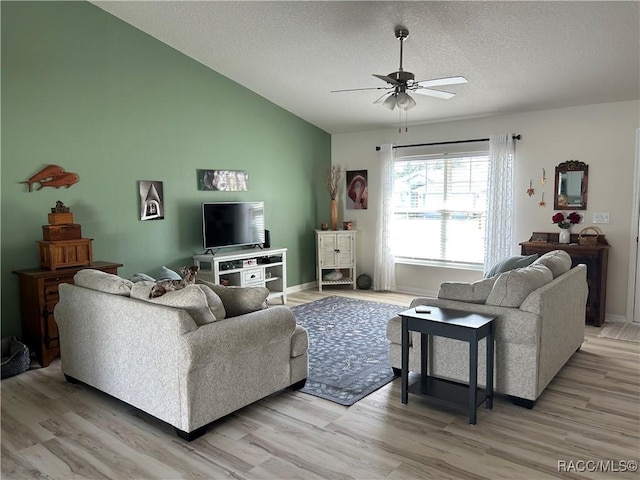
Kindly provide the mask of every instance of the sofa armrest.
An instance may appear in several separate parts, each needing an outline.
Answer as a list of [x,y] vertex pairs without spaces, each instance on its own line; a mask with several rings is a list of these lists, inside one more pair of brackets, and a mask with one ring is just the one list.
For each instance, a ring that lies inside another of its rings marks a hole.
[[542,391],[584,341],[586,306],[588,291],[586,276],[587,266],[580,264],[558,277],[548,284],[531,293],[521,306],[521,310],[537,313],[542,320],[540,327],[538,393]]
[[265,309],[234,317],[228,318],[202,326],[195,331],[189,332],[182,336],[187,365],[193,370],[208,364],[215,358],[219,358],[227,353],[235,355],[239,352],[260,349],[267,345],[288,339],[290,341],[296,328],[295,316],[289,308],[284,306],[275,306]]
[[197,331],[197,325],[185,310],[158,305],[144,301],[94,290],[62,282],[59,286],[59,301],[55,308],[55,317],[59,328],[62,368],[64,374],[86,383],[173,425],[181,425],[180,383],[186,369],[180,350],[181,338],[185,333]]
[[413,299],[410,306],[412,308],[418,305],[426,305],[436,307],[463,311],[471,313],[496,316],[495,325],[495,340],[518,344],[536,344],[539,334],[539,316],[530,312],[525,312],[515,308],[490,305],[475,304],[462,301],[423,297]]

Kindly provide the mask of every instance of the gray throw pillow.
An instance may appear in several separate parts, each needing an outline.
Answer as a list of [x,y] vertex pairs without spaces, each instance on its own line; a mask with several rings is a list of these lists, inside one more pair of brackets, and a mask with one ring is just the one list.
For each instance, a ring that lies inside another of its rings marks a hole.
[[538,253],[526,256],[522,255],[506,257],[498,261],[484,274],[484,278],[489,278],[502,273],[518,268],[526,267],[533,263],[538,257]]
[[563,250],[552,250],[554,251],[547,252],[534,262],[534,264],[542,264],[549,268],[555,278],[567,272],[571,268],[572,260],[569,254]]
[[216,318],[216,320],[221,320],[226,318],[227,314],[224,305],[220,296],[215,293],[210,287],[204,284],[198,284],[197,286],[204,292],[210,309]]
[[156,282],[156,280],[152,277],[143,273],[135,273],[130,279],[130,281],[134,282],[134,283],[142,281],[147,282]]
[[483,279],[472,283],[460,282],[445,282],[441,284],[437,298],[461,301],[469,303],[484,304],[490,293],[497,277]]
[[181,280],[182,278],[178,273],[172,270],[167,268],[166,266],[162,266],[161,271],[160,269],[160,274],[157,280],[159,281],[164,280]]
[[201,280],[197,281],[207,286],[215,293],[219,296],[223,303],[227,318],[241,315],[263,309],[267,307],[266,300],[270,292],[266,287],[250,287],[222,286]]
[[546,266],[539,264],[533,264],[527,267],[508,271],[503,273],[498,276],[492,289],[486,301],[487,305],[518,308],[531,292],[545,285],[553,280],[553,276],[550,270]]
[[153,298],[148,298],[154,284],[148,284],[145,282],[138,282],[133,284],[131,291],[131,297],[152,303],[185,310],[189,313],[195,323],[199,326],[214,322],[218,320],[210,307],[207,297],[204,291],[204,287],[200,285],[188,285],[182,289],[168,292],[161,296]]

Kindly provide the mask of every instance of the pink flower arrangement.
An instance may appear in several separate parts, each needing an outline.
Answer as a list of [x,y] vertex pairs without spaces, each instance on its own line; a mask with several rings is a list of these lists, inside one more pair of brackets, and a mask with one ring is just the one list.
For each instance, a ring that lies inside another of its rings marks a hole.
[[552,216],[552,222],[557,225],[562,229],[566,229],[570,228],[573,224],[577,224],[581,222],[581,217],[578,213],[574,212],[571,213],[565,217],[565,213],[559,212]]

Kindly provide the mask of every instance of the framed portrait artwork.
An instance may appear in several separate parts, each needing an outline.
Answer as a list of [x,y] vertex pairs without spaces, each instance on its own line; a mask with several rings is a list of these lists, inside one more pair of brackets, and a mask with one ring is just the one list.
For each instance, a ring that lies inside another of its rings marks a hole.
[[368,197],[367,174],[367,170],[346,171],[346,209],[368,209]]

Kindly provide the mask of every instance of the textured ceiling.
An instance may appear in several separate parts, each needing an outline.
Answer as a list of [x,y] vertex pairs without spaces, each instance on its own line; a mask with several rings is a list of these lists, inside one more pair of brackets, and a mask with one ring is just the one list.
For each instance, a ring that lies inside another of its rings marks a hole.
[[398,24],[409,29],[409,38],[405,41],[403,67],[421,80],[460,75],[465,76],[470,83],[443,88],[458,94],[448,101],[414,94],[418,106],[408,112],[408,125],[513,112],[520,112],[640,98],[640,2],[588,1],[493,2],[423,1],[407,2],[287,1],[281,2],[213,1],[93,1],[99,7],[328,132],[341,133],[390,127],[398,124],[398,113],[372,103],[384,92],[373,90],[330,94],[330,90],[386,85],[371,75],[395,72],[399,65],[399,43],[393,32]]

